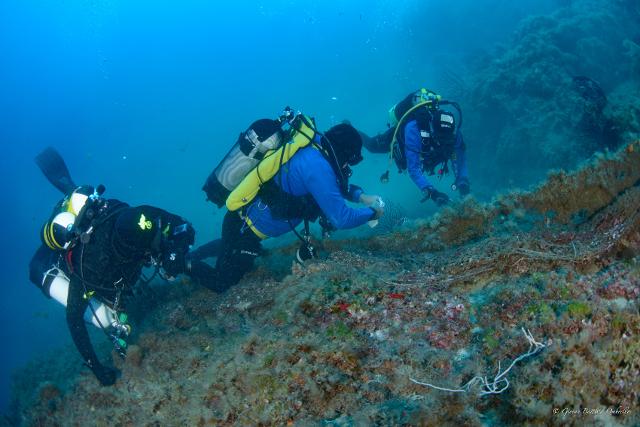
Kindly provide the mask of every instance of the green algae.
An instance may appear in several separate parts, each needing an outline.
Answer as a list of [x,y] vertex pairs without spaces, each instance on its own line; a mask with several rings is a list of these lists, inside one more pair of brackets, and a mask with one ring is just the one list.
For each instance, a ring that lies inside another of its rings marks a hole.
[[569,303],[566,308],[569,315],[573,318],[584,318],[591,315],[592,311],[591,307],[586,303],[578,301],[574,301]]
[[327,328],[327,336],[334,338],[347,338],[353,336],[353,331],[344,322],[338,321],[332,325]]
[[483,337],[483,342],[487,353],[490,353],[496,350],[500,345],[500,341],[495,337],[496,331],[493,329],[488,329],[485,333]]
[[548,323],[555,320],[555,311],[552,306],[544,302],[540,302],[536,303],[533,303],[527,306],[526,311],[530,314],[535,316],[542,324]]

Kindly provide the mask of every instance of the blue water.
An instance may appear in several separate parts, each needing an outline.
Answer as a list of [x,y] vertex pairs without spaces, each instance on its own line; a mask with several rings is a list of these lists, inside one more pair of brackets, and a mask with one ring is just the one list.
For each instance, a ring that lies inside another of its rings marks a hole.
[[[0,370],[0,408],[7,408],[10,372],[36,354],[70,342],[62,308],[42,295],[28,280],[28,261],[39,243],[38,230],[60,196],[36,168],[32,158],[47,145],[54,145],[64,156],[76,183],[105,184],[108,195],[134,204],[149,203],[183,215],[195,224],[198,244],[218,236],[222,214],[206,201],[200,188],[206,176],[244,128],[257,117],[274,117],[286,104],[315,116],[322,130],[346,118],[369,134],[384,130],[388,108],[409,91],[430,83],[442,69],[457,69],[472,55],[488,52],[509,35],[522,17],[550,10],[554,1],[513,2],[496,0],[447,2],[425,1],[244,1],[228,2],[74,1],[0,1],[0,114],[2,219],[2,272],[4,276],[0,314],[3,348]],[[353,178],[372,192],[386,194],[376,179],[386,166],[384,156],[368,158]],[[406,194],[394,190],[394,196],[411,205],[417,195],[408,184]]]

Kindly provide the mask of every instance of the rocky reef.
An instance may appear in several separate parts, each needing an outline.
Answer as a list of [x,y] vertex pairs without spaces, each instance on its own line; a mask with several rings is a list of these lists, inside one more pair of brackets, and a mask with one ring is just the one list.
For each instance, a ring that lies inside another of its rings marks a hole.
[[508,43],[473,59],[467,70],[444,74],[439,90],[447,97],[458,99],[465,111],[465,131],[470,158],[474,159],[470,166],[474,181],[491,193],[496,188],[526,187],[541,180],[549,168],[573,168],[599,150],[614,149],[626,141],[637,139],[640,135],[640,15],[637,2],[630,0],[577,0],[562,2],[563,6],[550,15],[529,17],[523,21]]
[[[315,425],[338,426],[371,425],[639,425],[640,413],[640,142],[633,142],[614,153],[597,156],[574,173],[555,172],[533,191],[505,194],[484,205],[469,198],[428,220],[404,221],[383,235],[366,238],[323,242],[324,256],[303,266],[295,264],[283,278],[273,274],[271,266],[291,259],[286,249],[273,250],[258,269],[225,294],[217,295],[189,283],[155,288],[157,303],[140,319],[126,360],[112,358],[123,374],[114,387],[102,388],[87,370],[78,370],[79,360],[75,353],[32,364],[16,375],[13,411],[5,422],[29,426],[88,425],[194,425]],[[506,375],[510,386],[497,394],[480,395],[483,389],[477,382],[462,392],[442,391],[419,383],[426,383],[457,390],[477,376],[490,380],[530,347],[521,330],[525,328],[545,349],[518,362]]]

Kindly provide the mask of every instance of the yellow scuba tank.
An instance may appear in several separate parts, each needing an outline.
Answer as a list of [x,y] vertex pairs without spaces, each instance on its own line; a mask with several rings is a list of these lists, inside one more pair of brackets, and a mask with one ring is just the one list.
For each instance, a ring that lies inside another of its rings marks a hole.
[[291,122],[290,137],[289,141],[276,150],[272,150],[266,153],[264,157],[257,165],[254,169],[249,172],[235,189],[231,192],[226,201],[227,208],[231,211],[235,211],[250,203],[257,195],[262,185],[268,181],[276,175],[282,165],[287,162],[298,150],[309,145],[315,137],[316,131],[312,119],[306,116],[299,114]]
[[87,201],[94,195],[95,189],[91,186],[80,186],[57,204],[50,218],[43,226],[41,235],[43,243],[53,250],[63,250],[68,249],[77,235],[76,230],[76,221]]

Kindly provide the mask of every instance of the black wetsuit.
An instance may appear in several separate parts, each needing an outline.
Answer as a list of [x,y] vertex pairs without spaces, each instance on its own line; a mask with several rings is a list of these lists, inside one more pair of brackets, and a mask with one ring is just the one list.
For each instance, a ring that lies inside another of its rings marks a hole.
[[[37,286],[42,287],[44,273],[55,264],[65,272],[70,280],[66,312],[67,322],[73,341],[85,362],[104,385],[112,384],[115,380],[115,372],[101,365],[91,344],[85,324],[84,315],[89,303],[84,293],[95,292],[92,296],[113,308],[122,309],[123,299],[132,289],[139,277],[144,264],[150,262],[152,257],[159,261],[167,259],[182,265],[171,266],[173,275],[184,271],[184,258],[194,237],[193,230],[183,218],[151,206],[130,207],[126,204],[115,200],[108,200],[108,207],[94,220],[94,228],[87,243],[78,242],[69,250],[62,252],[53,251],[44,245],[37,251],[30,264],[30,278]],[[175,234],[176,227],[188,229],[185,233]],[[173,256],[167,258],[169,251]]]
[[393,127],[388,129],[388,130],[373,137],[370,137],[363,132],[359,131],[359,133],[363,142],[363,146],[371,153],[388,153],[395,129],[394,127]]
[[[255,260],[262,252],[261,240],[252,230],[247,227],[237,212],[227,211],[223,222],[221,238],[208,243],[191,252],[190,257],[192,261],[190,275],[195,282],[216,292],[223,292],[240,281],[244,274],[251,270]],[[215,269],[200,260],[211,257],[217,257]]]

